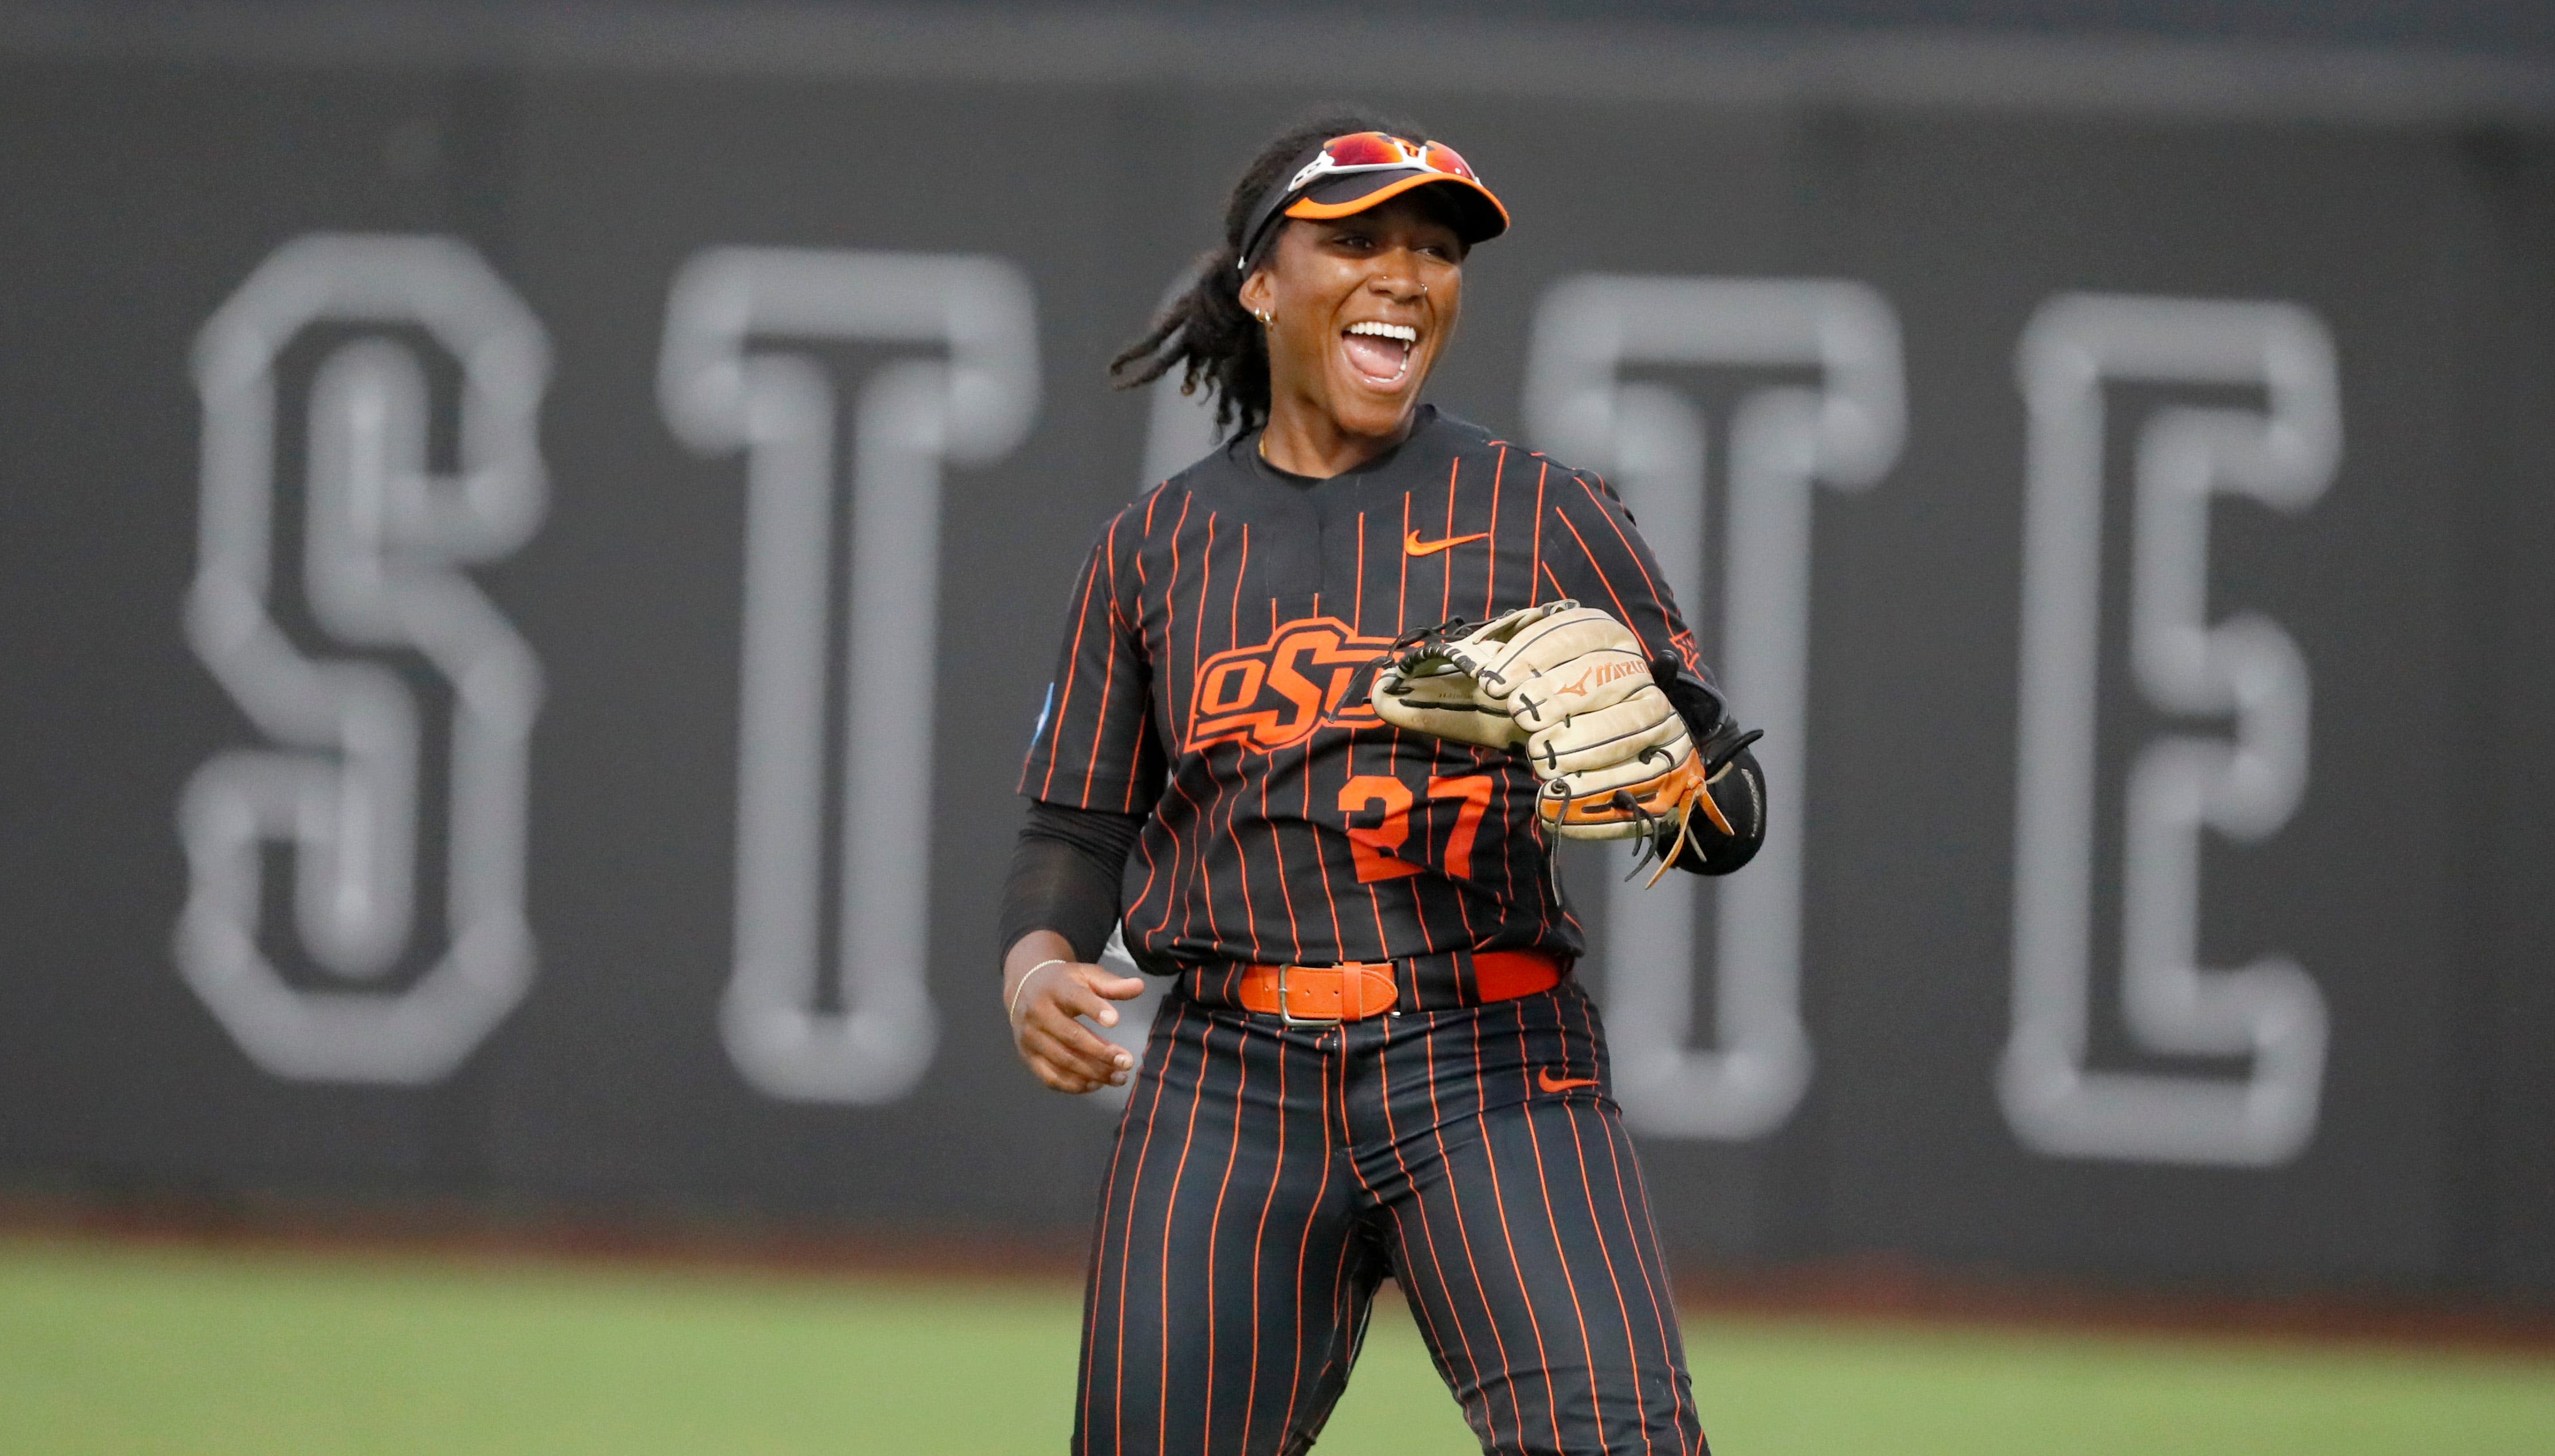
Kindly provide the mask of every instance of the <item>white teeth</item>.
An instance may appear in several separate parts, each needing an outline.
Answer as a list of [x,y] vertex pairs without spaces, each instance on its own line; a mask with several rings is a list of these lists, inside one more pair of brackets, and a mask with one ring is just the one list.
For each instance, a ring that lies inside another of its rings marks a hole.
[[1349,326],[1346,332],[1389,338],[1415,345],[1418,335],[1417,330],[1411,326],[1377,322],[1359,322]]

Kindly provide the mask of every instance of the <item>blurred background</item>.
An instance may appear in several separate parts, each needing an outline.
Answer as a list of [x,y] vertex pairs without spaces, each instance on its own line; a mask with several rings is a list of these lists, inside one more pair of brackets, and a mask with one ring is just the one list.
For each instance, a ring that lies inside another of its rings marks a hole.
[[[1465,152],[1518,217],[1470,262],[1465,333],[1431,388],[1440,406],[1615,479],[1766,750],[1780,811],[1764,858],[1729,884],[1622,891],[1607,857],[1569,864],[1662,1237],[1678,1270],[1704,1414],[1723,1452],[2555,1451],[2555,11],[2527,0],[2314,4],[2269,0],[1510,0],[1472,5],[368,3],[13,3],[0,9],[0,1445],[12,1451],[1053,1451],[1069,1420],[1080,1253],[1117,1107],[1040,1092],[1009,1054],[992,922],[1070,574],[1106,513],[1209,443],[1192,402],[1105,389],[1102,367],[1212,239],[1225,187],[1263,138],[1326,101],[1396,112]],[[1455,1409],[1390,1298],[1325,1450],[1468,1450]],[[854,640],[913,643],[892,691]]]

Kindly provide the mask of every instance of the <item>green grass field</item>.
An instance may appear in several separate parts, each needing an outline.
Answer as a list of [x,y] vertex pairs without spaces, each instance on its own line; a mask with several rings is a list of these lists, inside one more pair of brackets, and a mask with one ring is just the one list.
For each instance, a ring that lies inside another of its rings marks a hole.
[[[183,1252],[119,1246],[0,1241],[0,1453],[237,1453],[241,1456],[649,1453],[1058,1453],[1064,1449],[1079,1314],[1073,1292],[664,1270]],[[2555,1362],[2490,1356],[1697,1318],[1686,1328],[1696,1383],[1718,1456],[2106,1456],[2115,1453],[2555,1454]],[[1422,1456],[1475,1449],[1399,1304],[1380,1314],[1356,1378],[1320,1448],[1325,1456]]]

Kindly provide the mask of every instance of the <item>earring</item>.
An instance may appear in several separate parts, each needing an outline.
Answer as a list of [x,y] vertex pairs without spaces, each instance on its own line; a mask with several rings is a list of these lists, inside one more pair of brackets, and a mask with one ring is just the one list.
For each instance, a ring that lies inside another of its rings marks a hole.
[[1259,311],[1252,315],[1265,326],[1269,326],[1273,321],[1271,313],[1267,311]]

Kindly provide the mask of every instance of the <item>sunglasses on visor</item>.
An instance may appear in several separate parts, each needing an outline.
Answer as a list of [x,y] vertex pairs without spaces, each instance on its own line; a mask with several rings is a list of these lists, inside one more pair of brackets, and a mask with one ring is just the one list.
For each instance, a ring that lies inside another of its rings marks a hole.
[[1325,143],[1321,152],[1295,175],[1284,190],[1297,193],[1324,176],[1392,170],[1424,170],[1478,182],[1474,172],[1455,150],[1433,141],[1412,142],[1387,133],[1372,131],[1341,136]]

